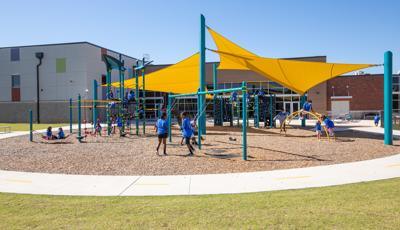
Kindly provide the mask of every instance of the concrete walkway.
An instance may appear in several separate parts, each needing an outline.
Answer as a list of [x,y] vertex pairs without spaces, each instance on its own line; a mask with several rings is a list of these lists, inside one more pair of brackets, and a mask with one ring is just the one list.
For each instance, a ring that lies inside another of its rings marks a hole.
[[294,169],[246,173],[195,175],[169,176],[98,176],[53,174],[0,171],[0,192],[32,194],[67,195],[94,196],[146,196],[179,195],[222,194],[255,192],[281,190],[329,186],[400,177],[400,153],[398,155],[366,161],[333,165]]
[[[31,194],[66,195],[97,196],[147,196],[178,195],[224,194],[256,192],[330,186],[400,177],[400,154],[392,156],[359,162],[304,168],[259,172],[241,173],[197,175],[159,176],[103,176],[81,175],[52,174],[6,171],[0,170],[0,192]],[[371,131],[373,128],[359,131]],[[18,135],[27,134],[23,132]]]

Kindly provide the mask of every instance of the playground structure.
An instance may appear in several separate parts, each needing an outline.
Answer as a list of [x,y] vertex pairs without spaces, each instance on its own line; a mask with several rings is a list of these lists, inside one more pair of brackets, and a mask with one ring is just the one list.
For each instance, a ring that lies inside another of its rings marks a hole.
[[[205,18],[201,14],[200,21],[200,48],[199,52],[177,64],[158,71],[145,76],[145,69],[147,64],[144,59],[141,64],[134,67],[134,78],[125,81],[123,74],[125,70],[123,62],[112,57],[104,56],[107,69],[107,93],[112,87],[119,87],[119,99],[121,103],[124,99],[124,89],[129,88],[134,88],[136,92],[135,116],[136,124],[136,135],[139,135],[139,99],[145,107],[145,90],[164,92],[168,93],[168,107],[167,111],[170,126],[171,120],[173,99],[188,96],[197,96],[198,101],[197,112],[199,146],[201,150],[201,136],[206,134],[206,118],[205,109],[207,105],[206,100],[206,95],[214,95],[213,101],[214,121],[215,125],[220,125],[227,120],[233,123],[234,108],[242,108],[242,128],[243,144],[242,159],[247,160],[247,138],[246,134],[248,113],[247,90],[246,82],[242,82],[242,87],[226,89],[217,89],[216,65],[214,69],[213,90],[206,90],[205,75],[206,50],[217,53],[220,57],[220,70],[229,69],[236,69],[253,71],[302,95],[300,106],[306,101],[306,92],[312,87],[322,82],[345,73],[378,65],[362,64],[320,63],[269,58],[256,55],[235,44],[205,25]],[[385,53],[384,64],[384,111],[385,129],[384,142],[387,146],[392,144],[392,53],[389,51]],[[274,95],[268,95],[262,96],[254,95],[254,126],[259,128],[259,122],[262,121],[272,127],[273,105]],[[228,93],[241,91],[242,103],[240,107],[231,103],[230,119],[224,115],[230,106],[224,107],[224,98],[219,94]],[[205,48],[205,34],[207,28],[217,46],[217,50]],[[96,124],[98,103],[97,94],[94,89],[93,96],[93,123]],[[81,99],[78,95],[78,139],[82,139],[81,130]],[[106,104],[107,116],[107,134],[110,135],[111,130],[111,107]],[[119,82],[111,83],[111,70],[119,70]],[[119,115],[123,113],[123,108],[119,102],[118,111]],[[143,134],[145,134],[146,121],[144,115],[143,124]],[[140,86],[142,88],[143,98],[138,98]],[[179,70],[173,68],[179,65],[186,67]],[[172,77],[156,78],[163,74]],[[269,101],[269,107],[264,102],[266,97]],[[240,121],[239,112],[236,112],[239,125]],[[142,71],[142,77],[138,76],[138,71]],[[301,126],[306,126],[304,118]],[[123,122],[122,131],[125,127],[125,122]],[[264,112],[269,110],[269,116]],[[142,109],[146,113],[146,107]],[[165,71],[170,71],[168,75]]]
[[[322,124],[323,122],[322,118],[322,114],[320,114],[316,112],[310,112],[301,110],[297,110],[299,111],[296,111],[286,117],[283,123],[283,129],[286,135],[287,125],[288,127],[293,119],[297,119],[303,114],[302,124],[303,124],[307,116],[313,117],[314,119],[318,121]],[[330,140],[331,138],[326,127],[327,126],[322,126],[323,129],[327,139]],[[335,137],[333,134],[333,139],[335,139]]]

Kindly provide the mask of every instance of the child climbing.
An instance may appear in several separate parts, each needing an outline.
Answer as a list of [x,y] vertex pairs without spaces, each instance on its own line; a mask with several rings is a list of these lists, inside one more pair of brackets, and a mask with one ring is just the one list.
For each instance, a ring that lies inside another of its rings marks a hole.
[[135,100],[135,95],[133,91],[131,89],[128,95],[128,102],[134,102]]
[[156,149],[156,152],[158,156],[159,154],[159,149],[162,142],[163,144],[163,154],[166,155],[167,155],[166,148],[166,142],[168,135],[168,124],[167,117],[166,113],[164,113],[160,116],[162,117],[158,119],[156,124],[155,127],[158,137],[158,145]]
[[324,115],[322,118],[323,121],[328,132],[329,136],[334,136],[334,122],[328,117]]
[[313,109],[312,104],[312,100],[309,100],[305,102],[302,109],[300,114],[300,118],[303,119],[308,118],[308,113],[310,112],[314,112]]
[[183,120],[182,123],[183,137],[184,135],[186,145],[187,145],[189,152],[188,156],[193,156],[193,152],[195,151],[193,146],[191,145],[190,141],[193,133],[190,119],[187,113],[188,112],[183,112],[182,115]]

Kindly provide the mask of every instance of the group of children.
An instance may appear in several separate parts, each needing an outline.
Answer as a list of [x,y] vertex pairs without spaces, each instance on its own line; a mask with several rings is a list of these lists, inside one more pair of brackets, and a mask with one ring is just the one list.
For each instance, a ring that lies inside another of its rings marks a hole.
[[46,131],[46,135],[42,137],[47,140],[55,140],[66,139],[67,137],[64,132],[62,128],[60,127],[58,130],[58,131],[57,135],[53,135],[52,128],[53,127],[49,126]]
[[[322,132],[322,124],[323,122],[325,126],[329,136],[334,136],[334,123],[328,116],[322,115],[317,121],[315,127],[316,135],[318,140],[322,139],[321,138]],[[300,120],[308,118],[308,114],[312,112],[313,112],[312,102],[313,101],[309,100],[304,103],[303,107],[300,112]],[[285,120],[289,114],[288,112],[284,111],[280,111],[274,118],[274,120],[278,120],[280,124],[280,132],[284,131],[285,133],[286,131]]]
[[[185,143],[189,151],[188,156],[193,156],[195,151],[195,150],[192,144],[197,144],[195,136],[197,132],[196,129],[196,124],[195,120],[191,121],[188,112],[182,112],[180,116],[181,122],[181,126],[182,135],[181,146]],[[158,139],[158,144],[156,150],[157,155],[159,155],[159,149],[162,142],[163,146],[163,154],[167,156],[166,147],[166,141],[169,135],[168,130],[168,124],[167,117],[166,113],[162,113],[161,117],[157,121],[155,127],[157,133]]]

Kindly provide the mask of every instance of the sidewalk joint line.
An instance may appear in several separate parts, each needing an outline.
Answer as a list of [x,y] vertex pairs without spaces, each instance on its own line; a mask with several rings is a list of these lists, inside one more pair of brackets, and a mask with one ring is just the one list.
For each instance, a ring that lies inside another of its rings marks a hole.
[[143,177],[141,176],[140,176],[136,179],[130,184],[120,193],[117,195],[120,196],[124,193],[132,186],[141,178]]

